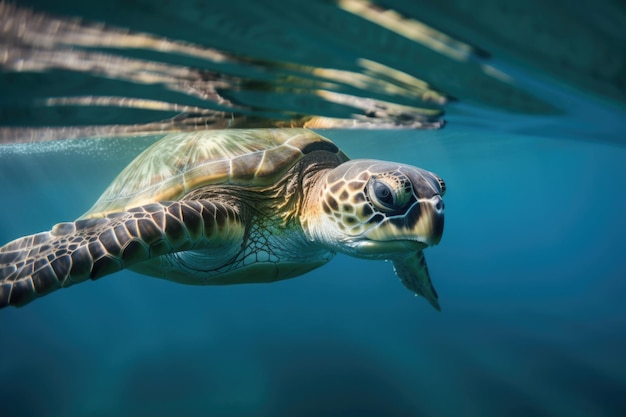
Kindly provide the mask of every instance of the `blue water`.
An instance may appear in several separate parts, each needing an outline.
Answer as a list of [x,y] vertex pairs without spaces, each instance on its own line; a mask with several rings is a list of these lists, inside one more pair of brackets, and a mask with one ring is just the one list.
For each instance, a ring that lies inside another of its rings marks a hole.
[[[618,193],[626,188],[623,164],[626,148],[552,138],[494,134],[449,126],[444,131],[387,133],[395,145],[381,148],[379,132],[325,132],[354,157],[376,155],[434,169],[447,180],[445,240],[427,253],[432,276],[441,298],[442,314],[404,290],[387,263],[358,260],[340,256],[330,264],[301,278],[267,285],[198,288],[183,286],[126,272],[54,293],[20,309],[1,311],[2,340],[1,359],[3,415],[225,415],[529,415],[610,416],[624,409],[626,333],[624,234],[624,201]],[[42,230],[57,221],[74,218],[86,210],[123,162],[77,151],[15,157],[2,160],[0,187],[12,202],[2,205],[3,239]]]
[[[547,76],[519,78],[519,83],[532,87],[537,97],[556,98],[565,115],[549,116],[511,114],[460,101],[451,111],[446,129],[419,131],[321,131],[353,158],[374,157],[412,164],[434,171],[447,181],[446,222],[443,242],[425,252],[442,308],[441,313],[408,292],[394,275],[390,264],[337,256],[331,263],[300,278],[269,284],[193,288],[125,272],[50,294],[22,308],[0,311],[0,416],[569,416],[626,416],[626,266],[625,247],[626,133],[624,106],[560,84]],[[86,211],[120,170],[153,138],[71,140],[30,145],[6,145],[0,149],[0,243],[50,228],[55,223],[74,219]]]

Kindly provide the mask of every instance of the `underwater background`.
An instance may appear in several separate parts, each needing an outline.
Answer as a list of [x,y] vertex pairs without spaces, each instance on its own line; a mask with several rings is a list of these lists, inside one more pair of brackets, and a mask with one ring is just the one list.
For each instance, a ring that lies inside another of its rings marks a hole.
[[394,160],[432,170],[446,180],[446,223],[442,243],[424,251],[443,312],[407,291],[395,276],[390,263],[359,260],[339,255],[325,266],[295,279],[269,284],[210,287],[185,286],[125,271],[48,295],[24,307],[0,311],[0,417],[37,416],[626,416],[626,219],[626,34],[626,8],[622,2],[504,1],[379,2],[353,1],[133,2],[24,1],[1,4],[0,144],[0,244],[78,217],[88,209],[120,170],[159,136],[151,123],[165,119],[175,130],[181,121],[218,128],[224,119],[250,127],[281,124],[302,125],[313,116],[329,118],[318,132],[336,142],[350,156]]

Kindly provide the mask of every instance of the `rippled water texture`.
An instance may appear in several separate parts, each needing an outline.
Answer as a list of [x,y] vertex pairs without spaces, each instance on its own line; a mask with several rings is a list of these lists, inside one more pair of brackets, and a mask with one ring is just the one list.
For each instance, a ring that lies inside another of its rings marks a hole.
[[[149,1],[88,3],[79,1],[2,3],[0,7],[2,98],[0,105],[0,134],[4,142],[36,141],[89,135],[202,128],[288,126],[359,128],[440,128],[443,111],[481,123],[496,117],[490,113],[477,113],[476,107],[521,115],[571,114],[577,122],[596,123],[595,114],[574,114],[564,83],[604,98],[624,102],[624,7],[608,2],[591,10],[578,5],[536,2],[512,5],[505,2],[388,2],[379,5],[362,0],[296,2],[248,1],[237,0],[226,2],[180,2],[157,5]],[[52,126],[44,131],[22,130],[14,128]],[[550,81],[560,79],[556,92]]]
[[424,251],[443,312],[439,313],[407,291],[394,275],[390,264],[337,256],[331,263],[300,278],[264,285],[192,287],[146,277],[127,271],[50,294],[23,308],[0,311],[0,416],[362,416],[520,416],[617,417],[626,415],[626,261],[624,255],[626,169],[626,8],[622,1],[468,1],[270,1],[45,1],[0,2],[0,244],[78,217],[88,209],[121,169],[165,131],[231,127],[309,126],[335,141],[350,157],[395,160],[434,171],[446,180],[446,226],[441,244]]

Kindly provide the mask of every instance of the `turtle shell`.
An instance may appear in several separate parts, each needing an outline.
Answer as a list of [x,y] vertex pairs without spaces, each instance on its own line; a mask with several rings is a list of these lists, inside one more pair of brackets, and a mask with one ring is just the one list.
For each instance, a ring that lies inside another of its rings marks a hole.
[[169,134],[145,150],[118,175],[93,206],[82,218],[101,217],[113,212],[126,211],[131,208],[155,202],[179,200],[190,191],[209,184],[229,184],[263,186],[271,184],[281,177],[301,158],[312,151],[321,150],[333,153],[343,160],[349,159],[333,142],[311,131],[304,129],[227,129]]

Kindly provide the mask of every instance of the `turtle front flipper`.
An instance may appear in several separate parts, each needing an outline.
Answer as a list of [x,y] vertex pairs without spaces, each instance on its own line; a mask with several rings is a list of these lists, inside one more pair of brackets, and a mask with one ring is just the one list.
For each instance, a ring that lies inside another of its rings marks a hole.
[[417,295],[424,297],[436,310],[441,311],[436,290],[432,284],[423,252],[421,250],[407,256],[393,259],[394,270],[405,286]]
[[103,218],[93,218],[58,224],[50,231],[20,238],[0,248],[0,308],[10,305],[20,306],[50,292],[89,279],[96,279],[158,256],[190,249],[219,247],[242,239],[245,227],[237,209],[224,204],[205,201],[182,201],[151,204],[131,209],[126,212],[112,213]]

